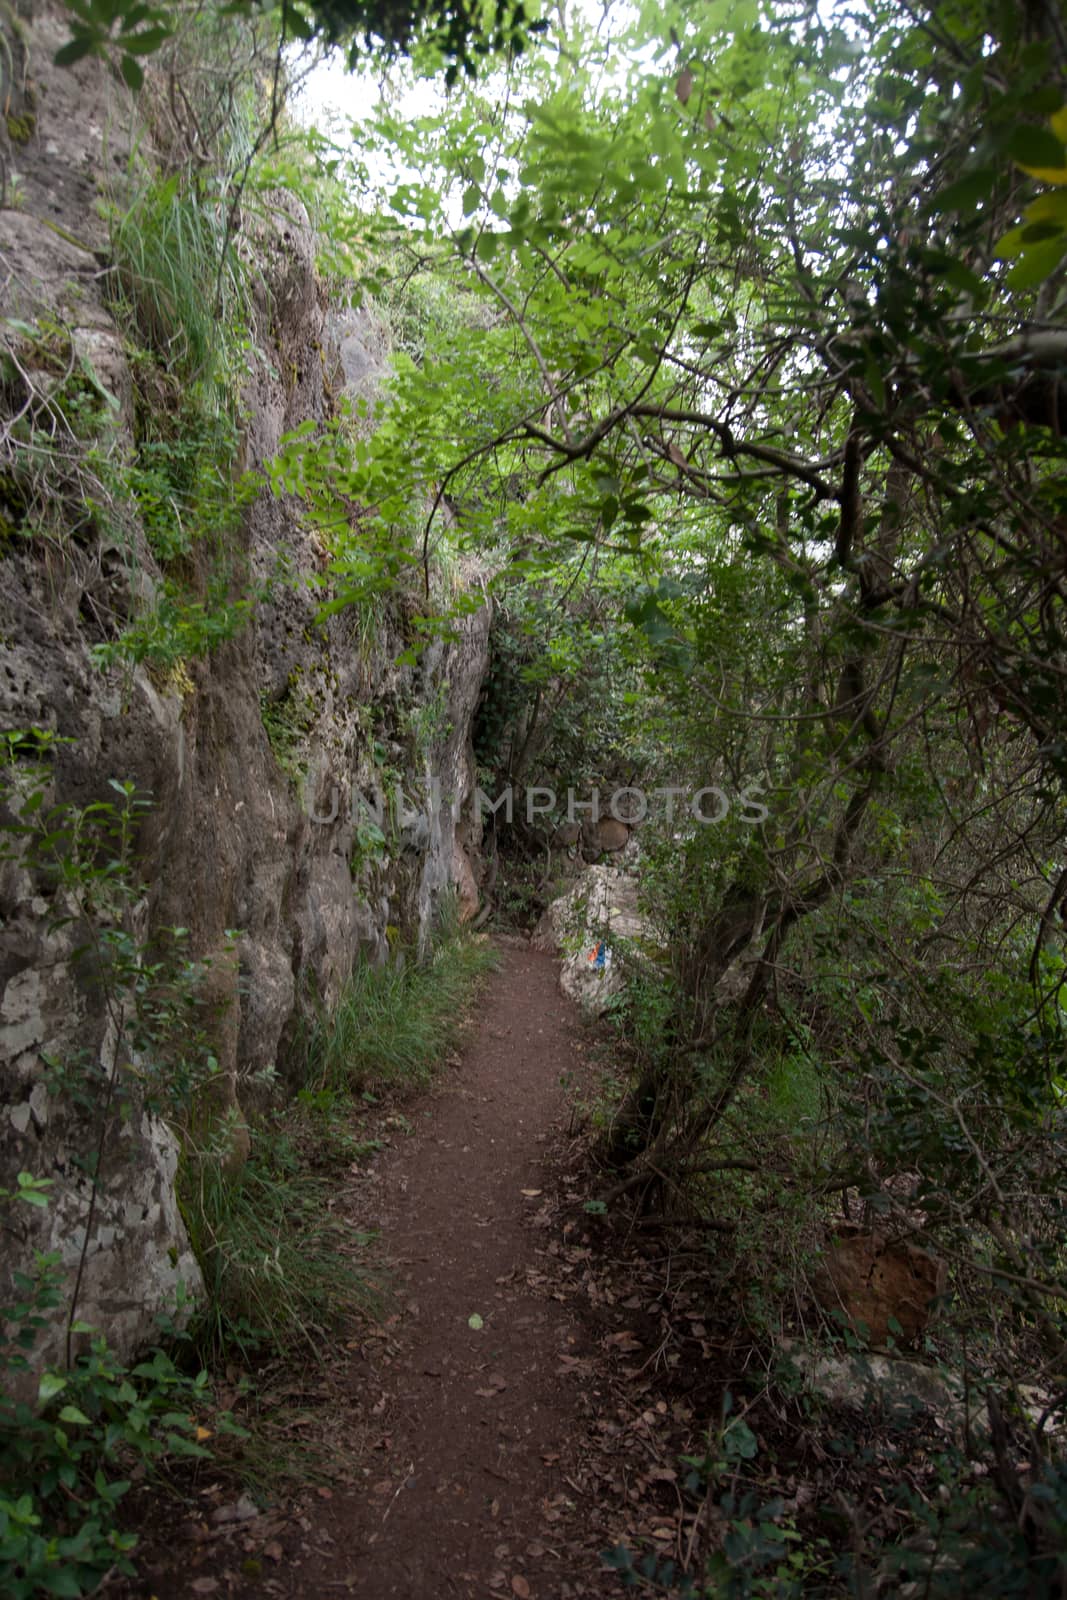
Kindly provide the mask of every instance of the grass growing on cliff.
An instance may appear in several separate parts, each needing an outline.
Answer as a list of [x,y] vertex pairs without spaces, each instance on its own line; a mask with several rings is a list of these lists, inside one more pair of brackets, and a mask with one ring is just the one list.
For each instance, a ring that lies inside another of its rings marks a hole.
[[320,1088],[355,1091],[423,1086],[461,1033],[464,1018],[478,982],[496,963],[489,943],[453,930],[436,945],[430,956],[421,963],[405,950],[384,966],[358,963],[333,1014],[321,1018],[312,1036],[309,1053],[309,1082]]
[[234,256],[230,250],[226,214],[217,204],[208,203],[194,186],[173,176],[145,181],[112,220],[111,241],[113,272],[111,287],[116,311],[142,344],[185,383],[214,378],[220,354],[219,327],[229,326],[232,303],[241,299]]
[[206,1300],[193,1336],[206,1355],[218,1356],[234,1347],[246,1354],[259,1350],[285,1350],[302,1344],[318,1354],[324,1350],[328,1331],[354,1310],[372,1310],[376,1299],[365,1262],[370,1238],[329,1207],[337,1191],[327,1175],[311,1171],[302,1154],[282,1128],[261,1127],[254,1130],[252,1154],[240,1169],[230,1173],[215,1153],[186,1156],[179,1182],[183,1216],[205,1280]]

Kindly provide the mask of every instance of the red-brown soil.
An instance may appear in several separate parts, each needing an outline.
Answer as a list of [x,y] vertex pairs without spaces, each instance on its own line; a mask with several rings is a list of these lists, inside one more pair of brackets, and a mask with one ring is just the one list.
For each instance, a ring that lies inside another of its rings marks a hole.
[[578,1422],[574,1359],[582,1350],[583,1328],[565,1306],[530,1287],[545,1241],[536,1224],[546,1186],[544,1149],[566,1104],[561,1080],[574,1071],[576,1016],[557,986],[557,965],[550,956],[511,945],[480,1006],[480,1019],[459,1068],[431,1098],[409,1112],[417,1132],[380,1160],[376,1216],[404,1309],[397,1353],[367,1371],[362,1387],[380,1427],[380,1444],[365,1489],[322,1504],[317,1553],[303,1562],[293,1592],[423,1600],[498,1594],[562,1597],[600,1593],[598,1547],[575,1548],[574,1495],[566,1480]]
[[[576,1010],[558,989],[556,960],[516,939],[501,942],[501,964],[480,997],[462,1056],[442,1069],[432,1090],[402,1108],[411,1135],[392,1140],[339,1203],[364,1228],[379,1228],[392,1314],[333,1351],[325,1381],[308,1372],[303,1396],[324,1438],[351,1437],[353,1448],[336,1481],[254,1517],[252,1501],[222,1481],[200,1484],[191,1522],[176,1511],[169,1539],[158,1527],[158,1505],[145,1532],[138,1595],[355,1596],[368,1600],[530,1596],[534,1600],[572,1600],[619,1592],[600,1560],[606,1526],[587,1465],[588,1420],[599,1404],[597,1345],[581,1319],[588,1305],[574,1265],[590,1252],[561,1241],[560,1185],[570,1184],[564,1208],[582,1219],[580,1181],[561,1172],[571,1102],[566,1087],[581,1070],[585,1040]],[[300,1395],[300,1374],[282,1373],[278,1393]]]

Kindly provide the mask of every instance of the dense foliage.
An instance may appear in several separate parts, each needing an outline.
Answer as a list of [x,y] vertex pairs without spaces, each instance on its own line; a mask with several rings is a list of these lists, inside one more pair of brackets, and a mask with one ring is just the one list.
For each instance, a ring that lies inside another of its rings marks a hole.
[[[642,889],[660,946],[638,953],[622,1000],[626,1072],[602,1142],[602,1207],[695,1217],[733,1246],[725,1281],[754,1340],[766,1349],[804,1324],[815,1253],[849,1211],[888,1235],[926,1243],[951,1266],[953,1298],[937,1351],[989,1397],[988,1473],[947,1455],[938,1505],[870,1500],[817,1530],[784,1577],[776,1521],[745,1488],[750,1432],[722,1448],[724,1542],[710,1573],[677,1578],[685,1593],[875,1592],[907,1574],[925,1594],[1062,1594],[1067,1490],[1049,1435],[1063,1419],[1067,1339],[1064,1237],[1064,825],[1067,754],[1064,419],[1067,415],[1067,27],[1045,1],[673,4],[608,7],[596,23],[561,6],[535,49],[513,49],[530,24],[520,7],[315,7],[243,17],[257,87],[239,104],[167,54],[190,18],[175,8],[77,6],[69,58],[113,49],[131,86],[147,57],[185,80],[191,112],[171,129],[174,161],[113,213],[110,284],[155,382],[188,387],[154,407],[125,480],[170,583],[156,612],[132,620],[107,649],[172,669],[238,627],[256,597],[224,555],[251,484],[224,470],[236,450],[243,344],[241,222],[280,185],[306,202],[333,243],[323,273],[391,326],[394,359],[386,401],[295,430],[267,473],[274,493],[299,494],[323,544],[323,608],[361,616],[402,590],[414,615],[410,660],[474,597],[440,579],[469,556],[495,598],[494,659],[475,734],[486,783],[760,788],[765,821],[652,818],[641,830]],[[282,29],[411,51],[398,83],[501,50],[496,72],[414,116],[388,95],[343,149],[279,123]],[[60,330],[12,329],[2,382],[21,398],[28,340],[62,380],[24,404],[16,446],[61,439],[48,473],[13,468],[0,484],[14,524],[47,517],[109,406]],[[362,974],[320,1049],[312,1093],[331,1094],[365,1015],[393,1016],[394,990]],[[106,454],[78,503],[88,518],[111,502]],[[207,174],[194,143],[208,114],[226,158]],[[546,844],[520,817],[511,838],[538,862]],[[850,1555],[828,1564],[824,1544],[847,1527]],[[1037,1420],[1019,1407],[1019,1380],[1038,1385]],[[426,1043],[391,1034],[408,1071]]]
[[[394,297],[428,308],[419,349],[397,357],[385,429],[369,441],[348,487],[370,506],[431,486],[431,514],[411,535],[411,563],[445,536],[445,511],[495,574],[498,652],[480,723],[480,757],[496,778],[535,783],[654,782],[737,793],[758,779],[769,814],[762,826],[648,823],[642,831],[643,892],[664,944],[623,1001],[635,1070],[605,1140],[608,1205],[627,1197],[660,1213],[697,1208],[750,1243],[786,1296],[758,1293],[757,1323],[781,1332],[820,1229],[854,1204],[885,1234],[925,1241],[953,1266],[952,1334],[981,1384],[1038,1376],[1051,1396],[1064,1382],[1063,1129],[1064,512],[1065,32],[1055,7],[738,4],[632,7],[594,27],[568,13],[542,49],[435,112],[407,120],[385,109],[352,160]],[[1053,1477],[1018,1550],[981,1581],[1003,1593],[1005,1563],[1034,1560],[1031,1592],[1055,1592],[1062,1491]],[[941,1531],[957,1553],[994,1537],[975,1506]]]

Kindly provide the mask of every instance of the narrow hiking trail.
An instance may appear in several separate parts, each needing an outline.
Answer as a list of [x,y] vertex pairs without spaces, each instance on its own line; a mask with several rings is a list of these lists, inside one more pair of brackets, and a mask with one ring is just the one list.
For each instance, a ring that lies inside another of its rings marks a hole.
[[542,1599],[602,1593],[597,1547],[574,1549],[575,1501],[565,1479],[576,1428],[576,1379],[568,1369],[583,1341],[582,1327],[565,1307],[529,1286],[539,1275],[537,1213],[545,1185],[544,1152],[565,1107],[564,1080],[575,1071],[577,1013],[557,987],[557,961],[524,945],[508,944],[479,1001],[477,1021],[458,1067],[409,1113],[416,1129],[376,1162],[377,1224],[400,1307],[396,1351],[356,1374],[364,1405],[377,1417],[381,1434],[366,1489],[320,1504],[319,1524],[307,1541],[317,1554],[293,1571],[293,1593],[310,1596],[348,1591],[356,1596],[422,1599],[508,1594]]
[[188,1595],[304,1600],[348,1594],[360,1600],[587,1600],[626,1593],[600,1554],[618,1543],[689,1565],[699,1547],[701,1511],[679,1493],[678,1460],[704,1447],[709,1401],[718,1406],[713,1349],[705,1323],[707,1260],[699,1250],[678,1256],[653,1239],[623,1239],[582,1209],[591,1187],[587,1140],[571,1137],[571,1086],[591,1087],[590,1041],[573,1004],[559,992],[557,960],[519,939],[500,938],[500,965],[478,996],[462,1052],[439,1071],[433,1087],[384,1120],[406,1131],[353,1171],[335,1203],[361,1229],[377,1228],[390,1299],[385,1320],[356,1325],[320,1363],[285,1364],[260,1394],[260,1406],[296,1407],[295,1450],[311,1428],[332,1463],[330,1483],[261,1505],[209,1468],[189,1500],[186,1523],[159,1503],[135,1595],[140,1600],[177,1600]]

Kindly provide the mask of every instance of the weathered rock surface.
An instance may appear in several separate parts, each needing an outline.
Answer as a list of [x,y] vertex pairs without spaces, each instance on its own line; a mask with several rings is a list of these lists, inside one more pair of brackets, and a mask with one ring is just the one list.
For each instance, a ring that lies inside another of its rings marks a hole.
[[[921,1412],[938,1418],[949,1433],[962,1429],[967,1419],[965,1383],[960,1375],[919,1362],[877,1354],[839,1355],[790,1345],[786,1352],[790,1363],[813,1392],[832,1405],[865,1410],[874,1406],[881,1415],[908,1422]],[[972,1406],[972,1424],[983,1415]]]
[[[286,1043],[311,997],[332,1004],[359,956],[382,957],[390,924],[424,942],[442,896],[457,888],[463,913],[473,914],[480,866],[470,725],[487,662],[488,606],[458,621],[455,641],[431,644],[416,667],[395,664],[412,639],[400,607],[369,623],[349,611],[319,623],[323,553],[298,501],[263,493],[248,507],[232,556],[265,594],[237,636],[173,672],[96,665],[91,648],[121,632],[138,601],[155,594],[162,575],[135,515],[123,508],[124,540],[111,545],[89,519],[60,543],[22,539],[0,544],[0,727],[47,729],[64,739],[53,761],[46,803],[71,807],[113,798],[109,779],[132,780],[151,804],[137,846],[146,888],[142,929],[185,928],[191,957],[212,960],[219,1106],[235,1121],[235,1159],[243,1147],[240,1110],[286,1062]],[[81,1260],[91,1187],[82,1167],[98,1127],[54,1084],[92,1062],[101,1094],[116,1067],[114,1019],[76,958],[84,930],[57,927],[43,874],[17,857],[0,865],[0,1187],[23,1169],[54,1182],[49,1209],[25,1214],[0,1247],[0,1281],[36,1250],[59,1250],[70,1282]],[[119,459],[131,447],[134,387],[126,341],[102,293],[99,199],[102,174],[131,149],[132,100],[100,62],[90,58],[67,72],[50,61],[63,29],[59,8],[43,9],[26,33],[36,119],[26,146],[0,151],[21,182],[22,210],[0,212],[0,314],[60,330],[117,403],[109,446]],[[315,272],[314,238],[300,202],[283,193],[250,224],[258,355],[246,384],[242,469],[268,461],[287,428],[330,416],[342,386],[361,399],[376,395],[386,360],[387,337],[370,312],[331,314]],[[200,1279],[174,1199],[176,1141],[157,1117],[109,1118],[77,1312],[124,1352],[134,1348],[182,1284],[194,1294]],[[399,775],[415,822],[387,821],[384,850],[363,848],[360,804]]]
[[583,854],[592,862],[602,853],[614,854],[624,850],[630,838],[631,829],[624,823],[612,818],[604,818],[595,823],[587,822],[582,829],[582,844]]
[[561,988],[589,1014],[599,1014],[622,986],[622,973],[614,956],[613,941],[627,940],[631,946],[654,948],[657,942],[653,927],[638,909],[638,880],[634,874],[619,867],[591,866],[549,906],[534,932],[533,941],[538,948],[559,951],[563,956],[560,979]]
[[[852,1354],[833,1353],[788,1341],[782,1346],[785,1359],[809,1391],[830,1405],[876,1414],[877,1419],[907,1425],[919,1420],[933,1420],[943,1433],[962,1443],[989,1435],[989,1418],[980,1383],[972,1378],[970,1385],[960,1371],[906,1358],[871,1352]],[[1050,1403],[1053,1397],[1031,1385],[1019,1385],[1015,1394],[1027,1419],[1051,1436],[1063,1437]]]
[[[912,1343],[927,1326],[939,1296],[945,1293],[947,1274],[945,1263],[911,1243],[889,1241],[876,1233],[856,1232],[837,1237],[828,1249],[815,1282],[816,1293],[825,1310],[842,1310],[854,1332],[863,1336],[875,1347],[884,1346],[891,1335],[900,1343]],[[897,1323],[899,1332],[890,1328],[891,1321]]]

